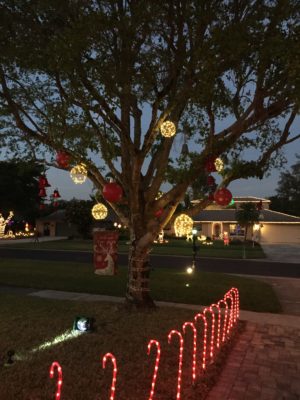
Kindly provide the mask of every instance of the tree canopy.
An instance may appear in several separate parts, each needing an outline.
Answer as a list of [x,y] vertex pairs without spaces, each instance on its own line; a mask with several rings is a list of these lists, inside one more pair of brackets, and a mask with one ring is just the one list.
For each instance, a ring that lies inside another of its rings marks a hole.
[[300,216],[300,156],[297,156],[298,161],[291,166],[290,170],[281,173],[277,189],[276,188],[277,195],[270,197],[271,203],[271,207],[273,210],[282,212],[297,216]]
[[[56,151],[64,151],[70,156],[73,164],[84,162],[88,170],[88,176],[100,191],[106,183],[105,175],[109,172],[124,190],[123,201],[110,204],[131,233],[132,247],[130,256],[127,298],[139,304],[149,300],[149,270],[147,260],[150,245],[161,229],[170,221],[178,205],[196,180],[204,181],[204,165],[209,155],[221,156],[226,166],[218,178],[218,187],[226,186],[235,179],[251,177],[262,178],[270,168],[283,163],[281,148],[300,137],[292,128],[299,109],[300,92],[299,27],[300,13],[298,0],[255,1],[235,0],[218,1],[194,0],[185,1],[179,0],[161,2],[141,0],[44,1],[34,2],[23,0],[9,2],[0,0],[0,105],[1,143],[9,148],[11,152],[35,153],[37,158],[45,158],[50,165]],[[176,126],[177,135],[166,138],[160,134],[161,124],[170,119]],[[193,215],[211,201],[205,195],[201,202],[186,212]],[[172,187],[159,198],[157,194],[166,180]],[[189,146],[190,152],[175,151],[181,141]],[[245,157],[245,150],[252,150],[253,158]],[[159,217],[155,217],[157,211],[162,209]]]

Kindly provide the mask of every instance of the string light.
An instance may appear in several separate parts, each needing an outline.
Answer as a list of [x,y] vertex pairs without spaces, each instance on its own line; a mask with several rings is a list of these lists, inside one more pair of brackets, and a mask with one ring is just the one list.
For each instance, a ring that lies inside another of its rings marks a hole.
[[177,390],[176,399],[179,400],[180,400],[181,396],[181,387],[182,373],[183,353],[183,349],[184,343],[183,338],[180,332],[176,330],[171,330],[168,335],[168,341],[169,345],[171,341],[173,335],[177,335],[179,338],[180,343],[179,356],[178,373],[177,386]]
[[54,369],[56,368],[58,373],[57,386],[55,397],[56,400],[60,400],[61,396],[61,391],[63,382],[62,369],[59,363],[55,361],[51,365],[49,373],[51,380],[54,376]]
[[175,220],[174,222],[174,226],[175,234],[177,237],[180,236],[184,236],[188,235],[192,231],[193,225],[193,221],[188,215],[184,214],[180,214]]
[[77,184],[83,184],[86,180],[87,176],[87,172],[86,165],[82,163],[73,167],[70,172],[70,176],[74,183]]
[[217,333],[217,348],[221,347],[220,346],[220,336],[221,320],[221,312],[219,304],[211,304],[210,308],[211,307],[213,310],[213,307],[217,308],[218,312],[218,316]]
[[113,365],[113,375],[111,385],[110,395],[110,399],[108,400],[114,400],[115,396],[116,387],[117,371],[117,364],[115,356],[111,353],[107,353],[103,356],[102,363],[102,368],[105,369],[107,360],[110,359]]
[[155,365],[152,379],[150,395],[148,400],[152,400],[153,399],[155,387],[157,376],[161,353],[160,344],[157,340],[150,340],[148,344],[148,349],[147,354],[150,355],[151,351],[152,345],[155,345],[156,347],[156,352],[157,350],[156,356]]
[[215,317],[214,312],[211,306],[210,307],[206,307],[203,311],[204,316],[208,311],[211,315],[211,328],[210,349],[210,354],[211,360],[213,360],[214,354],[214,335],[215,321]]
[[[225,306],[225,313],[223,322],[222,339],[221,337],[222,343],[225,342],[226,336],[226,328],[228,316],[228,306],[227,302],[222,299],[220,300],[219,300],[217,304],[221,307],[221,304],[224,304]],[[221,322],[222,321],[218,321],[218,326],[220,322],[220,335],[221,333]],[[220,316],[221,318],[221,314],[220,312]]]
[[205,315],[198,313],[194,318],[196,324],[199,319],[201,319],[203,322],[203,327],[204,325],[203,334],[203,343],[202,360],[202,366],[203,372],[206,368],[206,358],[207,340],[207,321]]
[[230,300],[230,308],[228,305],[229,311],[229,320],[227,326],[227,335],[229,335],[231,328],[232,330],[233,325],[233,321],[234,303],[233,296],[228,292],[224,295],[224,299],[227,303],[227,300]]
[[108,210],[106,206],[104,204],[100,203],[94,205],[91,211],[93,217],[97,220],[101,220],[106,218],[108,214]]
[[167,120],[168,121],[163,122],[160,128],[160,129],[162,136],[167,137],[171,137],[175,135],[176,133],[176,128],[175,124],[171,121]]
[[193,383],[195,383],[196,377],[196,367],[197,349],[197,330],[195,326],[192,322],[185,322],[182,327],[182,329],[185,335],[186,328],[189,326],[193,331],[193,348],[192,375]]
[[224,168],[224,164],[221,158],[216,158],[215,162],[214,160],[215,167],[217,172],[222,172]]

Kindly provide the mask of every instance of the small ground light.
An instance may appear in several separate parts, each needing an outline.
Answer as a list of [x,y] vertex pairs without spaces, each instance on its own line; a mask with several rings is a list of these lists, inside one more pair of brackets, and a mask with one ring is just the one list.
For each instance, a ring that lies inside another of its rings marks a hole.
[[192,274],[194,271],[195,270],[191,267],[188,267],[186,270],[186,271],[188,274]]
[[187,284],[184,285],[187,287],[189,287],[190,286],[188,282]]
[[73,324],[73,330],[76,330],[82,332],[90,332],[94,330],[94,322],[95,322],[94,318],[79,316],[80,317],[76,317]]

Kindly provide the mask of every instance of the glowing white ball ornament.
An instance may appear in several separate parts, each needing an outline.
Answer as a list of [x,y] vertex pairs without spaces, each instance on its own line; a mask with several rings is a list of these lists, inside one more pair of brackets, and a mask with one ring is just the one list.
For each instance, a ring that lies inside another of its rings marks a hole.
[[94,205],[91,211],[93,218],[97,220],[101,220],[106,218],[108,214],[108,210],[106,206],[104,204],[100,203]]
[[86,181],[87,175],[87,170],[85,164],[81,163],[73,167],[70,172],[70,176],[74,183],[77,184],[82,184]]
[[216,158],[215,162],[214,160],[215,167],[217,172],[221,172],[224,168],[224,164],[221,158]]
[[193,221],[188,215],[184,214],[180,214],[175,220],[174,223],[174,227],[176,237],[185,236],[189,234],[190,234],[193,228]]
[[160,129],[162,136],[167,137],[171,137],[175,135],[176,133],[176,128],[175,124],[171,121],[167,120],[168,121],[163,122],[160,128]]

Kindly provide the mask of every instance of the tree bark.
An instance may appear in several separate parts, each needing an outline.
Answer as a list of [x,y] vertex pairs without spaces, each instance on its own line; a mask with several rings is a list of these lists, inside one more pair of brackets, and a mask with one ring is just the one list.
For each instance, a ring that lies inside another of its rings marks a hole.
[[131,247],[129,252],[128,265],[128,272],[126,294],[125,304],[129,307],[133,307],[139,309],[152,309],[156,308],[155,304],[150,295],[150,268],[149,255],[151,248],[151,241],[147,240],[146,244],[140,244],[144,237],[139,240],[134,239],[131,243]]

